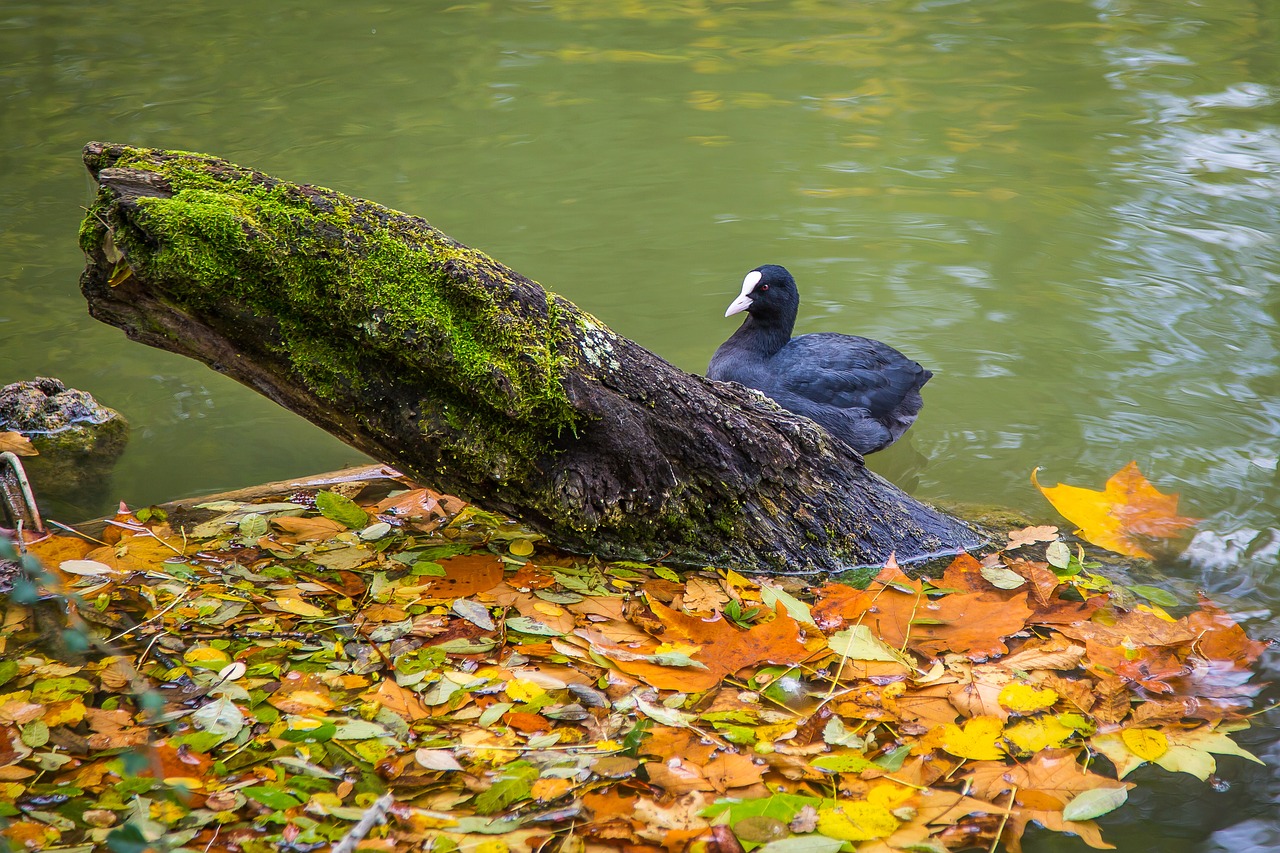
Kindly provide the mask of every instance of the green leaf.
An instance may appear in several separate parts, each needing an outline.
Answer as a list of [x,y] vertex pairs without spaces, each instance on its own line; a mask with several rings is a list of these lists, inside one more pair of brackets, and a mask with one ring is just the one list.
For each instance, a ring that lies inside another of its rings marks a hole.
[[280,733],[279,738],[294,743],[319,742],[331,740],[336,733],[336,725],[331,721],[326,719],[319,721],[319,725],[312,725],[316,718],[310,717],[303,718],[292,718],[288,721],[290,726]]
[[838,654],[853,660],[878,661],[889,661],[903,663],[910,666],[900,653],[874,635],[867,625],[856,625],[833,634],[828,640],[829,647]]
[[339,740],[361,740],[392,736],[390,732],[384,727],[374,722],[351,718],[346,718],[336,724],[333,738]]
[[41,720],[33,720],[20,728],[20,739],[27,747],[36,748],[43,746],[49,741],[49,726]]
[[703,810],[702,815],[715,820],[727,814],[727,823],[734,824],[749,817],[770,817],[788,825],[805,806],[811,806],[815,809],[833,805],[834,801],[803,795],[783,793],[775,793],[767,797],[745,800],[720,800]]
[[1135,594],[1160,607],[1176,607],[1181,603],[1176,596],[1160,588],[1147,585],[1135,585],[1126,587]]
[[325,517],[342,524],[353,530],[364,529],[369,523],[369,515],[349,498],[330,491],[320,491],[316,496],[316,509]]
[[130,823],[112,830],[106,837],[106,846],[113,853],[143,853],[151,847],[150,843],[146,840],[137,826]]
[[477,813],[483,815],[495,814],[511,804],[530,797],[532,784],[539,776],[539,770],[527,762],[517,760],[503,767],[503,776],[488,789],[480,793],[475,799],[474,806]]
[[787,825],[778,819],[766,816],[754,816],[744,818],[732,825],[733,832],[739,840],[759,844],[782,839],[791,835]]
[[558,637],[563,636],[563,632],[558,630],[530,617],[519,616],[506,619],[505,624],[508,630],[526,634]]
[[241,518],[237,525],[238,532],[242,538],[255,541],[269,532],[268,520],[260,513],[254,512],[246,515]]
[[778,603],[782,603],[789,615],[798,622],[816,627],[809,605],[797,599],[780,588],[767,583],[760,583],[761,600],[768,609],[775,610]]
[[[503,818],[487,819],[480,817],[465,817],[457,819],[455,824],[446,827],[449,832],[465,834],[476,834],[499,835],[505,834],[515,831],[525,822],[523,818]],[[433,838],[432,843],[433,850],[435,845]]]
[[261,786],[252,786],[239,790],[245,796],[273,810],[285,810],[302,804],[297,798],[288,793],[273,787]]
[[854,772],[860,772],[875,765],[863,756],[845,753],[820,756],[810,761],[810,765],[817,769],[835,773]]
[[845,842],[840,840],[817,835],[799,835],[771,842],[758,849],[757,853],[835,853],[845,846]]
[[1108,787],[1106,788],[1096,788],[1084,791],[1071,800],[1063,810],[1064,820],[1079,821],[1090,820],[1110,812],[1126,802],[1129,791],[1124,787]]
[[497,640],[489,638],[455,638],[433,645],[434,649],[450,654],[482,654],[491,650],[497,646]]
[[93,689],[93,685],[86,679],[74,676],[37,680],[32,687],[30,701],[39,704],[47,704],[72,699],[87,693]]
[[1052,543],[1046,548],[1046,560],[1055,568],[1063,570],[1067,569],[1071,561],[1071,552],[1069,546],[1064,542],[1059,540]]
[[0,685],[3,685],[15,677],[19,671],[19,667],[17,662],[13,660],[0,660]]
[[1025,584],[1026,580],[1020,575],[1010,569],[1003,567],[984,567],[980,569],[981,576],[998,589],[1008,590],[1017,588]]
[[856,749],[865,749],[865,740],[856,734],[848,731],[840,717],[832,717],[825,725],[823,731],[823,741],[832,746],[839,746],[852,747]]
[[904,744],[885,754],[878,757],[872,761],[872,763],[888,772],[896,772],[900,770],[906,758],[910,755],[911,745]]
[[239,707],[226,697],[221,697],[196,710],[191,716],[192,721],[202,730],[223,736],[234,737],[245,726],[245,717]]
[[655,575],[663,579],[674,582],[680,582],[681,579],[679,574],[670,568],[659,566],[653,569]]

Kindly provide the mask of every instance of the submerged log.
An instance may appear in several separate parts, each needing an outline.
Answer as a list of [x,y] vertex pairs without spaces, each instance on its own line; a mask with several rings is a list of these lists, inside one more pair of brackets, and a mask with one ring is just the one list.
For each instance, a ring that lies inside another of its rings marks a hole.
[[779,572],[835,571],[883,561],[894,551],[901,560],[974,546],[980,539],[967,525],[909,497],[865,468],[862,458],[807,419],[792,415],[750,389],[685,373],[538,284],[440,232],[422,219],[323,188],[294,184],[205,155],[91,143],[84,159],[100,190],[79,234],[89,260],[80,284],[93,316],[121,328],[134,340],[194,358],[273,399],[362,451],[445,491],[520,519],[562,547],[611,558],[658,559],[685,565],[729,564]]

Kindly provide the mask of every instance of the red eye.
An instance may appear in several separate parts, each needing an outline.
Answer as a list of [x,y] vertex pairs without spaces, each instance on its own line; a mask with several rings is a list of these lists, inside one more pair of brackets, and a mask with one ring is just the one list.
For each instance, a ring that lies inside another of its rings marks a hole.
[[770,287],[766,284],[759,286],[759,290],[763,291],[767,291]]

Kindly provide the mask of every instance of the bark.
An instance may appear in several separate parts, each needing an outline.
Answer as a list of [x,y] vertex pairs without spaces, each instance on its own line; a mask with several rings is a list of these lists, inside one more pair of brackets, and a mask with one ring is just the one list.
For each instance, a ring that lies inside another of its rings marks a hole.
[[788,413],[750,389],[685,373],[529,279],[447,236],[422,219],[322,188],[293,184],[209,156],[91,143],[84,159],[100,190],[80,232],[88,262],[80,284],[93,316],[121,328],[134,340],[200,360],[305,417],[363,452],[443,490],[520,519],[562,547],[603,556],[800,573],[880,563],[895,551],[900,561],[977,545],[980,538],[962,522],[914,500],[866,469],[860,457],[808,420]]

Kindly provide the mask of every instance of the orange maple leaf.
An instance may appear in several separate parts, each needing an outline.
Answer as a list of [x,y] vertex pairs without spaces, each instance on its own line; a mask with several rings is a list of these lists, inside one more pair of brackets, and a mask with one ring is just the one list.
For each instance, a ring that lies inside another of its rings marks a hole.
[[666,629],[662,639],[679,641],[697,647],[689,656],[707,668],[703,669],[675,667],[644,660],[612,659],[621,670],[659,688],[696,692],[711,689],[724,678],[746,667],[766,662],[792,663],[805,660],[810,654],[801,641],[801,627],[779,603],[773,620],[742,630],[734,626],[719,613],[712,619],[704,619],[669,608],[651,599],[648,605]]
[[1178,494],[1161,494],[1140,472],[1135,461],[1131,462],[1108,480],[1102,492],[1059,483],[1056,487],[1043,487],[1038,481],[1033,469],[1031,480],[1059,512],[1079,528],[1076,533],[1096,545],[1124,555],[1151,559],[1152,555],[1139,543],[1138,537],[1160,539],[1171,538],[1200,521],[1196,519],[1177,515]]

